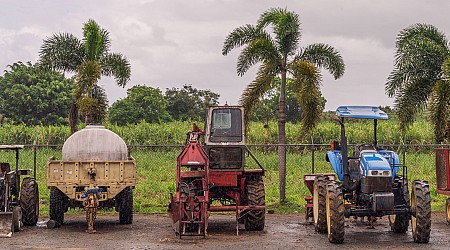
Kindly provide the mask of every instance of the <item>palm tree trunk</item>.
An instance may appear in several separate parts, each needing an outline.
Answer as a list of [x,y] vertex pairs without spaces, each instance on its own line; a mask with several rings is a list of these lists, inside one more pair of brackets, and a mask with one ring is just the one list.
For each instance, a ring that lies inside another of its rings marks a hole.
[[278,166],[280,186],[280,202],[285,202],[286,176],[286,133],[285,129],[286,117],[286,70],[282,70],[281,75],[281,81],[279,102],[278,121]]
[[69,112],[69,126],[71,130],[71,134],[75,133],[77,131],[78,119],[78,108],[75,102],[75,101],[72,100],[72,101]]

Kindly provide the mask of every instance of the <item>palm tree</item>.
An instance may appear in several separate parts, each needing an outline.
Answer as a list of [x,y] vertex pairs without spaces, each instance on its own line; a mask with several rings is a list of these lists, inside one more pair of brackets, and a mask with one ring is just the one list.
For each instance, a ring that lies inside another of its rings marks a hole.
[[39,53],[39,59],[38,64],[46,69],[58,70],[75,74],[75,83],[69,115],[69,124],[73,133],[77,130],[78,116],[78,109],[86,116],[86,123],[93,117],[97,117],[104,118],[104,115],[98,115],[99,110],[98,107],[101,106],[105,114],[107,106],[104,90],[96,84],[102,76],[113,76],[119,86],[124,87],[130,79],[131,72],[131,68],[127,59],[119,53],[110,53],[110,40],[108,31],[101,28],[94,20],[90,19],[83,27],[83,39],[81,40],[71,34],[65,33],[54,34],[49,38],[44,40]]
[[[321,77],[320,68],[325,68],[337,79],[343,75],[345,67],[342,57],[333,47],[325,44],[313,44],[301,49],[297,48],[301,37],[300,23],[298,14],[279,8],[272,8],[263,13],[255,25],[248,24],[235,29],[226,37],[222,52],[225,56],[235,47],[245,46],[239,56],[237,63],[237,74],[241,76],[253,65],[260,63],[256,78],[246,88],[241,96],[240,103],[246,110],[246,124],[248,124],[252,113],[260,99],[276,86],[275,82],[276,76],[281,79],[279,100],[278,121],[278,164],[280,183],[280,202],[285,201],[286,169],[286,135],[285,131],[286,113],[286,83],[291,84],[302,109],[302,127],[304,131],[313,128],[319,121],[320,115],[324,108],[320,88]],[[287,81],[288,74],[292,79]]]
[[450,50],[449,43],[445,35],[434,26],[426,24],[415,24],[404,29],[398,34],[396,42],[396,48],[394,63],[394,68],[387,80],[385,87],[386,93],[391,97],[395,97],[395,106],[402,131],[405,132],[407,127],[413,122],[416,114],[429,104],[430,112],[435,128],[435,137],[437,142],[442,142],[444,139],[444,132],[448,125],[448,119],[450,96],[450,89],[448,80],[450,75],[448,71],[445,79],[444,71],[445,65],[450,65]]

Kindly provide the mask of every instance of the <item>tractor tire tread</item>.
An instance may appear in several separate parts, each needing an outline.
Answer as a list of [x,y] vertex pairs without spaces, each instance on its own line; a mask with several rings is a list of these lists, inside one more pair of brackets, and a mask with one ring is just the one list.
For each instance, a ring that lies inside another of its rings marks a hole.
[[64,214],[66,207],[66,205],[68,198],[64,193],[57,188],[55,187],[51,187],[50,192],[50,209],[49,214],[50,220],[54,220],[55,221],[61,226],[64,222]]
[[122,224],[132,224],[133,218],[133,192],[131,187],[126,187],[125,189],[121,191],[120,195],[119,210],[119,223]]
[[22,184],[20,192],[20,197],[19,202],[22,209],[22,221],[25,226],[35,226],[38,221],[39,213],[39,197],[38,184],[35,179],[30,177],[27,177],[22,180]]
[[319,233],[323,234],[327,233],[327,227],[326,206],[326,187],[328,182],[329,182],[327,177],[323,175],[319,175],[315,177],[314,183],[314,187],[318,189],[318,212],[317,219],[313,218],[314,221],[315,231]]
[[328,238],[330,243],[335,243],[339,244],[344,242],[345,230],[344,203],[343,198],[342,187],[336,182],[330,182],[327,186],[327,196],[326,200],[327,204],[327,224]]
[[[264,183],[262,177],[258,176],[248,178],[246,188],[247,186],[247,195],[248,199],[247,204],[251,206],[265,206],[265,196]],[[264,230],[265,222],[265,210],[250,210],[245,216],[244,224],[247,231],[260,231]]]
[[415,204],[411,204],[415,207],[415,217],[416,221],[415,230],[412,231],[414,242],[419,243],[428,243],[429,241],[431,229],[431,199],[429,187],[428,183],[421,181],[413,181],[413,194],[411,194],[415,196]]

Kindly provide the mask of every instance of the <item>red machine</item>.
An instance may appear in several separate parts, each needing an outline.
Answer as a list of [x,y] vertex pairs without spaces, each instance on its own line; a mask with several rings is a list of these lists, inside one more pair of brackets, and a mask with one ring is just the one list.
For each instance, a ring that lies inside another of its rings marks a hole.
[[[450,175],[449,152],[449,148],[435,148],[436,160],[436,182],[437,186],[436,193],[450,196]],[[447,221],[450,225],[450,197],[446,201],[446,213]]]
[[[217,106],[208,108],[206,131],[201,130],[194,124],[193,131],[188,133],[187,143],[177,159],[176,194],[170,194],[169,214],[172,218],[175,231],[178,236],[206,236],[209,212],[230,211],[236,211],[236,229],[238,233],[238,223],[244,223],[246,231],[260,231],[264,229],[265,217],[265,201],[264,184],[262,178],[265,170],[245,145],[244,124],[243,120],[244,112],[243,107],[233,106]],[[245,153],[251,156],[258,165],[259,169],[244,170],[245,160]],[[204,149],[199,142],[200,135],[206,135]]]

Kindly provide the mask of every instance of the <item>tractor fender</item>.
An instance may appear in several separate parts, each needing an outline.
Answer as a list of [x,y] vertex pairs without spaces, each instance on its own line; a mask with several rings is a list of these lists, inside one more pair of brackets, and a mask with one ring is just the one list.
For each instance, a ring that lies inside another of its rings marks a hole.
[[331,151],[328,151],[326,154],[326,161],[330,162],[331,165],[334,171],[337,174],[338,178],[338,179],[342,181],[344,178],[344,177],[342,169],[342,155],[340,150],[335,150]]

